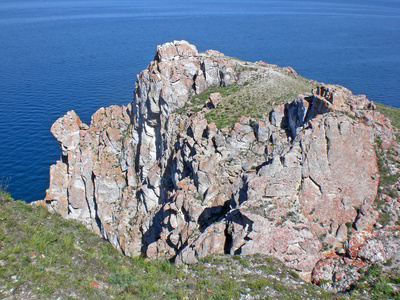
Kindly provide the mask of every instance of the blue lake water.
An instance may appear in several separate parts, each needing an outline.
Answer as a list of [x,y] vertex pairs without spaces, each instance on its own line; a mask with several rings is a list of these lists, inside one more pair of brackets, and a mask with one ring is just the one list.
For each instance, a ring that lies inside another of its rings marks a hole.
[[196,45],[200,51],[215,49],[228,55],[251,61],[261,60],[283,66],[291,66],[301,75],[327,83],[343,84],[355,93],[365,93],[369,99],[400,108],[400,0],[370,1],[261,1],[218,0],[214,1],[122,1],[70,0],[0,1],[0,180],[10,178],[8,190],[14,197],[28,202],[44,198],[49,178],[49,167],[62,155],[58,143],[49,131],[53,122],[69,110],[75,110],[84,122],[89,123],[91,115],[102,106],[127,104],[131,101],[136,76],[153,58],[156,46],[165,42],[184,39]]

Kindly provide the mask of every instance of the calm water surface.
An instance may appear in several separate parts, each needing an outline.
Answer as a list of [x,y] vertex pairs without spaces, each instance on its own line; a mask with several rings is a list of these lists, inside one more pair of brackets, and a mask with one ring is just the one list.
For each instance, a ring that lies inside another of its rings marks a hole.
[[91,115],[100,107],[131,102],[136,76],[153,58],[156,45],[169,41],[184,39],[196,45],[200,51],[216,49],[228,55],[251,61],[261,60],[283,66],[290,65],[301,75],[324,82],[342,84],[356,93],[364,93],[371,100],[400,108],[400,1],[242,1],[228,0],[206,1],[82,1],[72,0],[0,1],[0,178],[10,178],[8,189],[15,198],[31,201],[44,198],[48,182],[49,167],[62,155],[58,144],[49,131],[52,123],[69,110],[74,109],[84,122],[89,123]]

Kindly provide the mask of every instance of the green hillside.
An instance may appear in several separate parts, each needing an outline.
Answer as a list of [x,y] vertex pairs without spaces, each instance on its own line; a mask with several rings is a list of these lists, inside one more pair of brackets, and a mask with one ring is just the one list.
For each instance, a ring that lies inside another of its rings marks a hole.
[[296,273],[287,269],[282,263],[269,257],[259,256],[245,257],[233,256],[211,256],[196,265],[178,267],[165,260],[151,261],[141,258],[129,258],[119,253],[106,241],[92,233],[79,223],[62,219],[59,215],[50,213],[43,207],[32,206],[21,201],[14,201],[6,192],[0,192],[0,298],[23,299],[180,299],[236,299],[243,295],[258,295],[264,298],[272,296],[283,299],[301,299],[309,297],[326,298],[331,295],[310,284],[302,282]]

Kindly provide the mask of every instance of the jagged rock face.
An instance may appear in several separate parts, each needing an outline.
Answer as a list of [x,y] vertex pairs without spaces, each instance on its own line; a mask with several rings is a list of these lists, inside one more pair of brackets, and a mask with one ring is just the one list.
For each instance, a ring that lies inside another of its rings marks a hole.
[[133,171],[135,150],[132,146],[133,142],[131,128],[131,121],[128,107],[111,106],[105,109],[101,107],[92,117],[90,127],[82,123],[77,115],[72,110],[54,123],[51,130],[62,146],[63,152],[62,160],[50,168],[50,185],[46,195],[45,202],[53,209],[61,213],[63,217],[81,220],[90,228],[97,233],[110,240],[113,244],[118,245],[120,235],[113,225],[117,223],[119,227],[130,219],[135,213],[137,204],[135,193],[137,182]]
[[[320,84],[311,94],[302,95],[276,107],[261,119],[241,117],[232,128],[218,129],[214,123],[208,123],[205,114],[220,105],[224,98],[218,93],[212,93],[201,112],[187,110],[189,98],[215,85],[222,86],[247,84],[274,73],[283,78],[297,75],[292,68],[281,69],[261,62],[249,63],[226,57],[222,53],[210,50],[200,55],[195,47],[183,40],[158,46],[153,62],[138,77],[133,102],[126,107],[113,106],[99,109],[92,117],[90,126],[83,124],[72,110],[52,125],[52,132],[62,145],[63,157],[50,170],[50,184],[44,203],[65,217],[80,220],[127,255],[143,254],[149,257],[175,258],[177,263],[196,263],[198,259],[213,253],[246,254],[262,253],[275,256],[300,272],[304,278],[318,282],[337,275],[339,270],[361,267],[360,260],[367,264],[385,261],[384,243],[374,231],[377,215],[372,206],[378,190],[379,175],[373,139],[378,135],[387,143],[394,144],[393,130],[386,118],[370,109],[374,105],[363,96],[355,96],[345,88]],[[352,283],[353,277],[344,282]]]

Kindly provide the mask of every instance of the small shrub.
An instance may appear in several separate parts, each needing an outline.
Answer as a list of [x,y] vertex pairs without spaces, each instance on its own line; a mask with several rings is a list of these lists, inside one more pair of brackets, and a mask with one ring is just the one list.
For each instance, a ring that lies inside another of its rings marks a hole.
[[393,290],[393,289],[388,283],[386,278],[379,278],[375,283],[373,286],[372,290],[371,288],[371,293],[378,296],[378,295],[381,296],[387,295],[388,296],[392,294]]
[[133,275],[126,272],[116,272],[110,275],[109,281],[111,284],[115,284],[125,287],[134,282],[135,282],[135,278]]
[[369,278],[376,278],[380,276],[382,272],[382,268],[378,265],[372,265],[368,270],[366,273],[366,277]]
[[239,259],[239,262],[244,266],[249,266],[250,264],[250,262],[246,259]]
[[258,292],[263,289],[267,286],[268,286],[272,285],[270,280],[267,279],[263,277],[261,277],[256,280],[247,283],[247,286],[254,291]]
[[272,274],[274,270],[274,267],[270,265],[263,265],[265,266],[261,266],[260,269],[264,272],[268,274]]
[[289,274],[295,279],[299,279],[300,278],[299,274],[295,271],[291,270],[289,270]]

